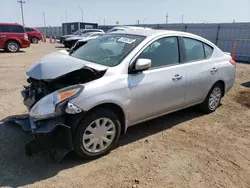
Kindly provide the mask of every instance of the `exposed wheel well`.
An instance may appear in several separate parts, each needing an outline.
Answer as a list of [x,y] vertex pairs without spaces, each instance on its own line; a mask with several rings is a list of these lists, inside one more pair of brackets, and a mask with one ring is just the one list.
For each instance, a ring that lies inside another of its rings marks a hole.
[[224,97],[225,91],[225,82],[221,80],[220,80],[216,82],[213,86],[216,84],[221,84],[222,88],[222,93],[223,91],[222,96],[223,97]]
[[112,103],[104,103],[106,104],[101,104],[97,106],[96,106],[88,111],[87,114],[92,112],[97,109],[102,108],[106,108],[113,111],[118,117],[121,123],[121,134],[125,134],[126,130],[125,123],[126,119],[125,121],[125,115],[123,110],[119,105]]
[[5,46],[6,48],[7,43],[11,41],[12,41],[16,42],[19,46],[20,48],[21,46],[21,45],[17,40],[13,39],[10,39],[6,41]]

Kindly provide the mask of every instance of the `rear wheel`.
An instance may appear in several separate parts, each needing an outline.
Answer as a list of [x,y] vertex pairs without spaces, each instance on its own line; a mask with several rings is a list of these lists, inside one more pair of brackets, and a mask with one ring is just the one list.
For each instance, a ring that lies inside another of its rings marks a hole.
[[38,39],[37,37],[32,37],[31,42],[35,44],[37,44],[39,40]]
[[119,139],[121,130],[121,124],[117,115],[113,112],[107,109],[98,109],[88,115],[83,119],[78,128],[76,134],[74,141],[75,152],[79,157],[87,159],[91,159],[102,156],[106,154],[112,150],[116,145]]
[[8,41],[5,46],[5,50],[8,52],[14,52],[12,53],[17,52],[18,52],[20,48],[19,43],[15,41]]
[[219,107],[223,93],[223,87],[221,83],[216,83],[211,89],[207,96],[205,100],[201,105],[201,109],[206,113],[210,113],[213,112]]

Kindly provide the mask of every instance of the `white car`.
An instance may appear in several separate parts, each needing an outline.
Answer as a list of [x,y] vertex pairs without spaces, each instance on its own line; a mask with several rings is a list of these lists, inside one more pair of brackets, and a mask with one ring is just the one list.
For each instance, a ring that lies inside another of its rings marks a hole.
[[133,30],[153,30],[151,28],[143,27],[129,26],[119,26],[115,27],[111,29],[106,32],[107,33],[118,31],[122,31]]

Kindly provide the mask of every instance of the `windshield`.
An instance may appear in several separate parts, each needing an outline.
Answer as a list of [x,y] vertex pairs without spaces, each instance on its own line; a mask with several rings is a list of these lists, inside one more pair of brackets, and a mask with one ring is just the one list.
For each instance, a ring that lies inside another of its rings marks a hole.
[[103,65],[112,67],[118,65],[122,60],[124,58],[128,55],[128,53],[132,51],[138,44],[142,42],[145,38],[144,36],[131,35],[125,34],[109,34],[99,37],[99,38],[88,41],[88,42],[73,53],[70,55],[73,57],[92,62]]
[[79,30],[75,32],[74,31],[73,35],[80,35],[81,33],[81,31]]

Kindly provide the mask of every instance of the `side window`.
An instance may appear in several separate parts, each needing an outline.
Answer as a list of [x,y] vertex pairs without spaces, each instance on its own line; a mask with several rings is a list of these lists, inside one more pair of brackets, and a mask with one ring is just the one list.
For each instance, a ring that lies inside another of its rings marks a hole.
[[205,55],[203,47],[203,43],[197,40],[188,38],[183,38],[184,42],[184,46],[185,48],[187,61],[193,61],[205,59]]
[[8,26],[6,25],[0,25],[0,32],[3,32],[1,33],[5,32],[9,32]]
[[150,67],[159,67],[168,65],[175,64],[179,63],[179,54],[178,41],[177,37],[165,37],[167,38],[162,38],[156,41],[151,44],[139,55],[138,59],[141,58],[151,59],[152,63],[152,66]]
[[25,31],[28,32],[34,32],[36,31],[32,28],[25,28]]
[[30,28],[24,28],[25,30],[25,32],[30,32]]
[[9,26],[9,32],[16,33],[24,33],[24,28],[21,26]]
[[208,44],[203,44],[204,46],[205,53],[205,57],[208,58],[212,55],[213,51],[213,48],[207,45]]

